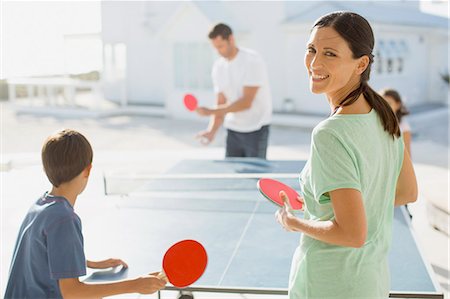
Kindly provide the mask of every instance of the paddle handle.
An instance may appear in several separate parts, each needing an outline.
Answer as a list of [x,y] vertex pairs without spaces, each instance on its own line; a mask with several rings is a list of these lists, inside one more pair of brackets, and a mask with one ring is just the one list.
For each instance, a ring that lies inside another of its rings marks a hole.
[[161,270],[161,271],[157,276],[157,278],[165,280],[167,282],[169,282],[168,278],[165,272],[163,271],[165,270]]

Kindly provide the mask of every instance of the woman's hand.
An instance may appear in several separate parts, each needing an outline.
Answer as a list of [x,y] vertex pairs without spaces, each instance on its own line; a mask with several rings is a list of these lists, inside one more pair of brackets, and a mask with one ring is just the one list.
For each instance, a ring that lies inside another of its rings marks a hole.
[[[292,232],[292,231],[296,231],[296,229],[295,225],[298,219],[297,218],[293,213],[293,211],[291,207],[287,196],[285,192],[284,191],[280,191],[279,195],[282,200],[283,200],[284,204],[275,214],[275,216],[277,220],[285,230]],[[301,201],[303,204],[303,201],[301,197],[296,198]]]
[[111,258],[109,259],[108,259],[100,261],[87,261],[87,267],[95,269],[104,269],[112,267],[116,267],[122,265],[124,268],[128,268],[128,266],[125,262],[120,259]]

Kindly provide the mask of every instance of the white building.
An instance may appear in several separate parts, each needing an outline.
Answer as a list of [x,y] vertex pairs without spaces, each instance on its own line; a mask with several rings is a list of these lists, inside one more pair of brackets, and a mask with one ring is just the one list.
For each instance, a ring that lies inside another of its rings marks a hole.
[[449,44],[448,19],[420,12],[420,1],[360,1],[356,2],[328,1],[303,2],[291,1],[213,1],[163,2],[104,2],[102,4],[102,36],[104,47],[104,70],[105,94],[108,99],[120,101],[129,105],[146,105],[164,107],[168,115],[183,118],[195,117],[185,110],[181,104],[184,93],[194,93],[203,105],[211,105],[215,102],[210,75],[213,61],[217,56],[207,37],[209,29],[217,22],[227,23],[233,28],[238,45],[254,49],[262,54],[268,66],[275,111],[281,112],[326,114],[329,108],[323,96],[312,95],[309,91],[307,77],[303,62],[305,46],[312,24],[319,17],[329,12],[340,10],[354,11],[366,17],[373,27],[376,39],[375,58],[370,83],[376,90],[386,87],[396,88],[410,106],[428,103],[446,103],[448,94],[448,87],[441,77],[442,73],[448,72],[448,50]]

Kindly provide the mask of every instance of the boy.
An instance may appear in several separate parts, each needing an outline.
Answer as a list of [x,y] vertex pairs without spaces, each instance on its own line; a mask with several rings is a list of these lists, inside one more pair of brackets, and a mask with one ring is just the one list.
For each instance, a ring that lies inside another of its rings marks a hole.
[[76,131],[66,129],[51,136],[47,139],[42,149],[42,160],[45,172],[53,187],[51,192],[47,192],[33,204],[26,216],[20,229],[14,252],[10,270],[10,275],[4,298],[96,298],[125,293],[135,293],[148,294],[153,293],[165,286],[165,281],[156,277],[157,273],[134,279],[112,283],[100,284],[85,284],[77,278],[86,274],[86,265],[91,268],[107,268],[121,265],[127,267],[126,263],[117,259],[110,259],[98,262],[85,261],[80,219],[73,209],[78,195],[84,190],[87,183],[92,165],[93,151],[87,139],[81,134]]

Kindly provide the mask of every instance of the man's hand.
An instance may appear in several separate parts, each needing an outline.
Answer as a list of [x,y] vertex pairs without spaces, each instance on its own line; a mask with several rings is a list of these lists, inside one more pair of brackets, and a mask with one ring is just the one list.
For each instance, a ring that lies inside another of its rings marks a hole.
[[196,138],[200,140],[200,141],[203,145],[207,145],[211,143],[214,139],[215,135],[215,133],[211,131],[202,131],[196,135]]
[[100,261],[93,262],[95,261],[87,261],[87,267],[94,269],[104,269],[112,267],[116,267],[121,265],[125,268],[128,268],[128,266],[125,262],[120,259],[119,259],[112,258]]

